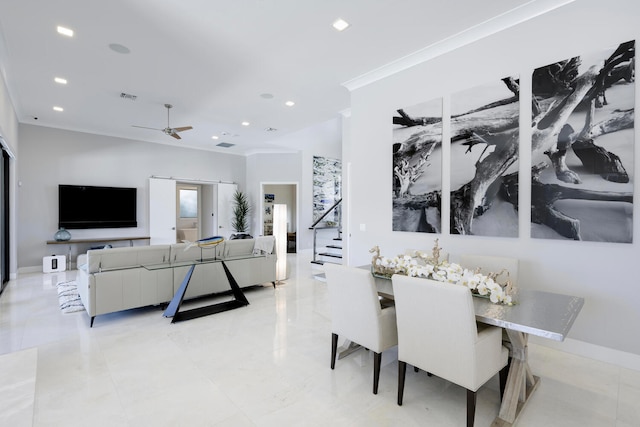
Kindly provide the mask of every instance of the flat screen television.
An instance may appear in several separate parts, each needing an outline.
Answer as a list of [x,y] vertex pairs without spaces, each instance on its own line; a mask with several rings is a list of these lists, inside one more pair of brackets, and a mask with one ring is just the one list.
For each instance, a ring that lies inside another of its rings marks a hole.
[[70,229],[115,228],[137,227],[137,188],[89,186],[71,185],[59,185],[58,191],[59,201],[59,219],[58,226]]

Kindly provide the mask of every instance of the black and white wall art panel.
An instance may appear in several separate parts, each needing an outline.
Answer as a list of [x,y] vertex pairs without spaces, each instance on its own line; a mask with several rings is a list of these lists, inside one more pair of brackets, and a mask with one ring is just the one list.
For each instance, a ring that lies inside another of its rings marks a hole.
[[519,76],[514,76],[496,80],[490,83],[452,94],[451,99],[451,156],[450,233],[454,234],[511,237],[518,237],[518,209],[519,109]]
[[436,233],[441,233],[442,157],[442,99],[438,98],[422,103],[397,110],[393,117],[393,192],[392,196],[393,206],[393,231],[402,231]]
[[634,158],[635,41],[628,41],[615,46],[560,61],[535,69],[532,76],[532,144],[531,237],[546,239],[565,239],[630,243],[632,239]]
[[[342,195],[341,190],[341,183],[342,173],[341,160],[328,158],[319,156],[313,156],[313,220],[316,221],[332,208],[337,201],[341,199]],[[322,219],[330,225],[338,225],[341,221],[341,211],[339,206]]]

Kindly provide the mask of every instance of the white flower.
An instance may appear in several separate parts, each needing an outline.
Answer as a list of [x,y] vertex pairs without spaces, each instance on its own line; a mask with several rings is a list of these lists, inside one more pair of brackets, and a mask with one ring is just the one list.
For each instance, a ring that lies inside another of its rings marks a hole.
[[504,297],[502,290],[502,288],[498,287],[499,290],[492,290],[490,296],[490,301],[494,303],[497,303],[502,301]]
[[464,270],[459,264],[453,263],[449,263],[447,266],[447,270],[450,274],[453,273],[458,274],[462,274]]
[[456,284],[460,281],[462,277],[461,275],[457,273],[453,273],[449,272],[447,276],[447,281],[450,283]]
[[446,271],[442,270],[439,270],[432,273],[432,275],[433,279],[438,281],[445,282],[447,279]]
[[488,291],[488,290],[485,283],[483,282],[482,282],[478,284],[477,289],[479,294],[482,295],[487,295]]

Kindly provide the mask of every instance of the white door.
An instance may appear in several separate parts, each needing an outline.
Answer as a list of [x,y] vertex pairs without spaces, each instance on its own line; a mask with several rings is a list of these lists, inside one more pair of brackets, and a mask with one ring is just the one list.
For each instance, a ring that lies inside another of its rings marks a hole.
[[231,226],[233,203],[233,196],[237,188],[236,184],[219,183],[217,186],[216,202],[218,218],[217,217],[218,229],[217,234],[227,239],[235,232]]
[[175,180],[150,178],[149,183],[149,218],[150,244],[171,244],[176,243],[176,184]]
[[204,238],[211,237],[217,235],[217,215],[214,200],[214,193],[215,185],[202,185],[201,190],[201,216],[202,214],[201,223],[201,237]]

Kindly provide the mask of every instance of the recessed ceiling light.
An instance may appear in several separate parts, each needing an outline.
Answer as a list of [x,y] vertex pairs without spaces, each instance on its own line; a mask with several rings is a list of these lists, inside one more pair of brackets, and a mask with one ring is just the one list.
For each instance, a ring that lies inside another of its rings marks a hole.
[[65,110],[63,108],[58,106],[54,106],[53,109],[55,111],[61,112]]
[[333,22],[332,26],[338,31],[342,31],[349,27],[350,25],[349,23],[344,20],[340,18]]
[[54,80],[56,83],[65,85],[67,84],[67,80],[63,78],[59,77],[55,77]]
[[214,140],[220,139],[219,138],[219,136],[215,135],[214,134],[211,138]]
[[115,43],[111,43],[113,44],[109,44],[109,48],[117,53],[126,54],[130,53],[130,49],[123,45]]
[[249,126],[250,124],[251,123],[247,121],[243,121],[241,124],[244,126]]
[[60,26],[59,27],[58,25],[57,30],[58,33],[66,36],[71,37],[74,35],[74,31],[68,28]]
[[295,102],[291,101],[286,101],[285,104],[286,106],[291,107],[295,105]]

